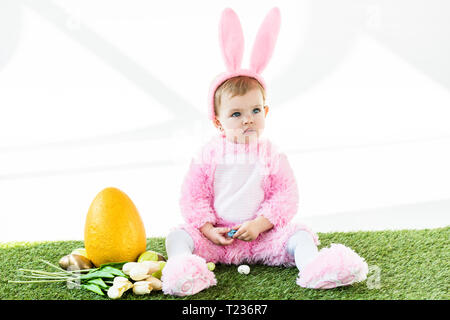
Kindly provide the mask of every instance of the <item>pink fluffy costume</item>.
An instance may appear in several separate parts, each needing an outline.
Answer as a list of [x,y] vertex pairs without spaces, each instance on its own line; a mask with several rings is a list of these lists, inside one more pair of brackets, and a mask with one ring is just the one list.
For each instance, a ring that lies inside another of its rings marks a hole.
[[[255,263],[277,266],[300,266],[296,260],[303,254],[301,247],[287,250],[297,235],[306,236],[314,250],[313,254],[307,264],[302,265],[297,282],[301,287],[322,289],[348,285],[365,279],[367,274],[367,264],[351,249],[339,244],[332,244],[330,248],[325,248],[316,253],[319,243],[318,236],[305,225],[290,223],[298,209],[298,189],[294,174],[284,153],[279,152],[267,139],[259,138],[256,143],[245,144],[231,143],[223,135],[212,138],[200,151],[192,161],[183,183],[180,204],[182,214],[186,223],[173,231],[167,237],[166,242],[181,230],[186,243],[190,243],[181,254],[171,255],[168,249],[169,258],[162,274],[163,293],[181,296],[194,294],[217,283],[213,272],[209,271],[205,262],[222,263],[226,264]],[[219,31],[219,39],[228,71],[217,77],[211,86],[209,94],[209,115],[211,120],[215,120],[214,109],[214,92],[225,81],[233,77],[243,75],[255,78],[266,89],[265,83],[260,74],[267,64],[274,48],[280,25],[280,14],[277,7],[269,12],[261,26],[255,41],[249,71],[240,68],[243,51],[243,35],[238,16],[230,9],[225,9],[222,15]],[[242,241],[237,239],[230,245],[220,246],[213,243],[201,233],[200,229],[207,221],[217,227],[230,227],[248,220],[254,219],[262,215],[273,224],[273,228],[261,234],[253,241]]]

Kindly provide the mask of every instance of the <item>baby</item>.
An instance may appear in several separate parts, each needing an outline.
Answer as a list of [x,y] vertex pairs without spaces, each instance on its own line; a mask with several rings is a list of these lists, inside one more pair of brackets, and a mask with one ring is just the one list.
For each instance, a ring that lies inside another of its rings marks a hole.
[[[324,289],[350,285],[365,279],[368,271],[367,263],[352,250],[342,244],[332,244],[330,248],[318,249],[319,241],[317,235],[304,225],[291,222],[298,209],[298,189],[294,174],[284,153],[278,152],[275,146],[262,136],[269,108],[266,104],[266,84],[260,74],[270,59],[278,33],[280,22],[279,10],[275,7],[267,15],[256,38],[251,61],[251,69],[240,69],[243,50],[243,37],[239,20],[232,9],[225,9],[221,18],[219,38],[228,71],[218,76],[212,83],[209,94],[209,118],[221,133],[205,145],[191,162],[188,172],[183,182],[180,203],[181,211],[186,223],[170,232],[166,239],[167,263],[162,273],[163,293],[180,296],[191,295],[217,284],[214,273],[207,268],[207,262],[230,264],[255,263],[276,266],[296,266],[299,270],[298,285],[307,288]],[[227,234],[233,229],[237,231],[231,237]]]

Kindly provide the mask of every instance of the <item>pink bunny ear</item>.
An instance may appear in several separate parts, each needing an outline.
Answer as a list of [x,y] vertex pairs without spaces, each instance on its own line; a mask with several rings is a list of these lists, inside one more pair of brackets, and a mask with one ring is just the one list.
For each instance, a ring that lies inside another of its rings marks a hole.
[[240,69],[243,55],[244,47],[244,38],[242,29],[239,18],[235,12],[232,9],[228,8],[222,12],[221,20],[219,26],[219,41],[225,63],[228,71],[232,72]]
[[251,58],[250,63],[250,69],[258,74],[260,74],[264,70],[268,63],[272,55],[275,46],[279,31],[281,22],[281,18],[279,8],[275,7],[267,14],[263,22],[260,27],[253,46]]

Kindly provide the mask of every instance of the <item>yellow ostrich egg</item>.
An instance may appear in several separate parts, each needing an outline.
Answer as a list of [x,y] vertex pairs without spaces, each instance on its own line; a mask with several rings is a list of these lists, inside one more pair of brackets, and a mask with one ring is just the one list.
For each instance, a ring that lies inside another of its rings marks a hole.
[[101,264],[113,262],[136,261],[140,254],[146,250],[146,235],[144,226],[142,220],[138,211],[131,199],[123,192],[117,188],[109,187],[99,192],[91,204],[86,217],[84,233],[84,241],[86,252],[88,257],[97,268]]

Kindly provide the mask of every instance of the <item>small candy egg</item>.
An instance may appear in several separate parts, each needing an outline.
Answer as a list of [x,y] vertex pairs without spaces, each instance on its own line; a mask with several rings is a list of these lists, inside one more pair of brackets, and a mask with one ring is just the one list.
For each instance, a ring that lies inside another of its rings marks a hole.
[[213,271],[215,268],[215,264],[212,262],[208,262],[207,264],[207,268],[211,271]]
[[241,274],[249,274],[250,270],[250,267],[247,265],[240,265],[238,268],[238,272]]
[[227,233],[228,237],[232,238],[237,231],[238,230],[233,229]]

